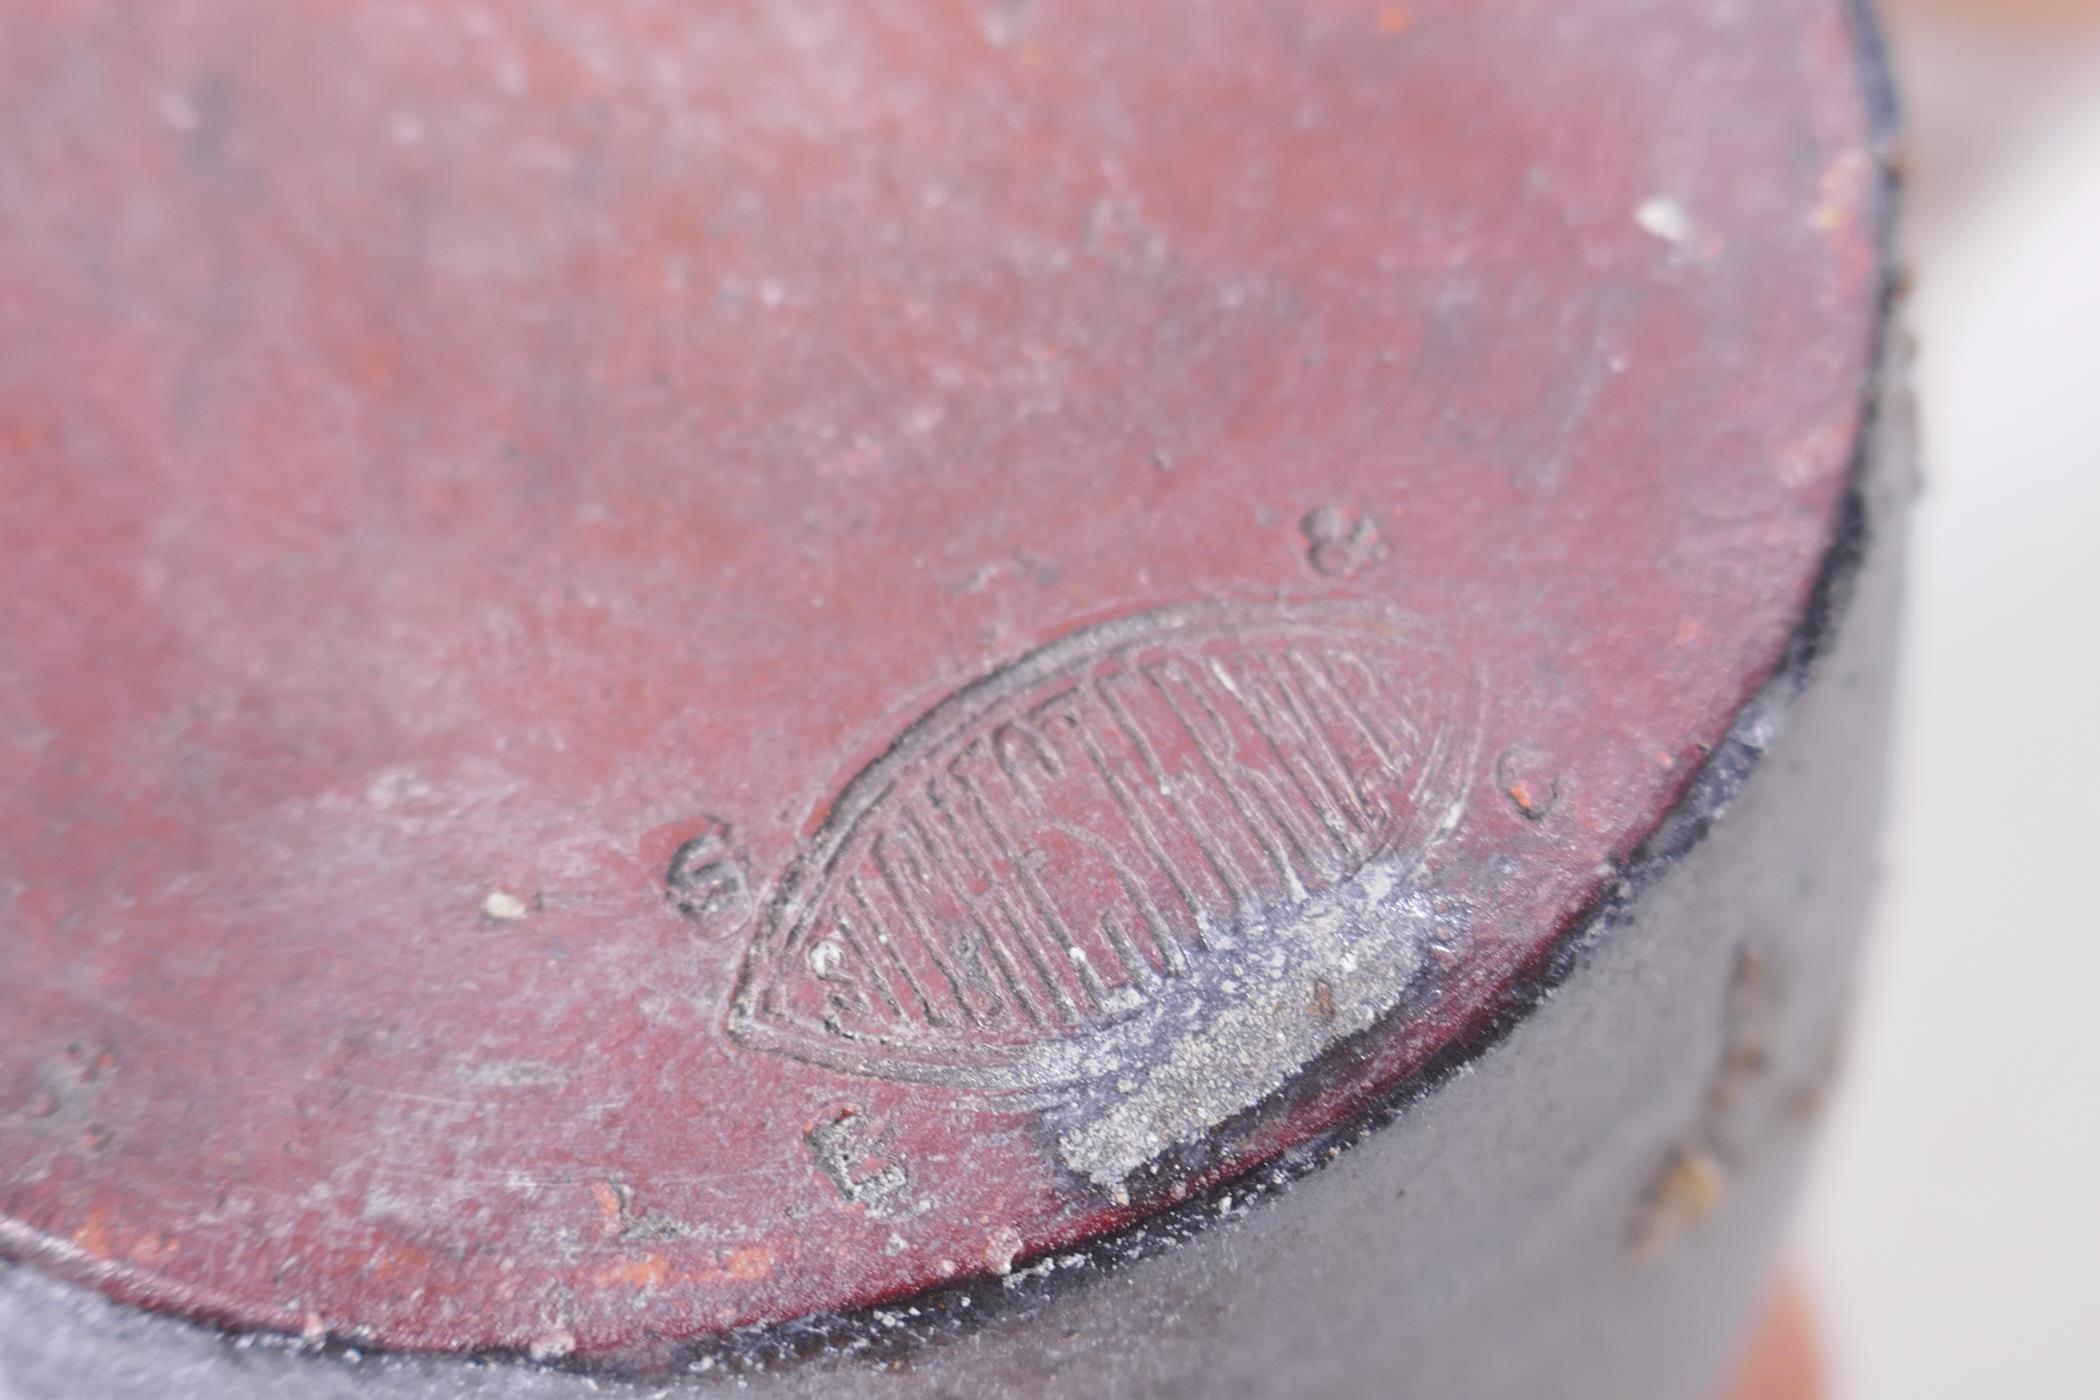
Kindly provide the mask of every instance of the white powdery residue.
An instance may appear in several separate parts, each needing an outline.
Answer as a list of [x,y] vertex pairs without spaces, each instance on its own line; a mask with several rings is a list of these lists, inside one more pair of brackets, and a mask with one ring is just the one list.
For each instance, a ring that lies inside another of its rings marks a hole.
[[1422,945],[1446,923],[1418,889],[1402,889],[1404,871],[1377,866],[1318,902],[1276,933],[1265,966],[1255,970],[1248,995],[1175,1033],[1162,1056],[1141,1073],[1127,1065],[1116,1083],[1137,1082],[1096,1114],[1059,1135],[1059,1153],[1068,1167],[1111,1189],[1176,1144],[1190,1142],[1266,1097],[1333,1044],[1368,1027],[1397,1003],[1422,964]]

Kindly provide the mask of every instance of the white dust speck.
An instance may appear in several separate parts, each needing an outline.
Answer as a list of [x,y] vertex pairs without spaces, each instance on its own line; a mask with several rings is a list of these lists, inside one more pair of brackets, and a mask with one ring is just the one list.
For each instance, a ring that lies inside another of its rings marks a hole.
[[1634,212],[1634,220],[1642,229],[1659,239],[1672,244],[1683,244],[1691,237],[1692,227],[1690,217],[1681,203],[1670,196],[1658,194],[1643,201]]
[[1024,1243],[1021,1234],[1011,1226],[1005,1226],[994,1232],[985,1242],[981,1253],[985,1262],[995,1273],[1004,1274],[1010,1272],[1014,1259]]

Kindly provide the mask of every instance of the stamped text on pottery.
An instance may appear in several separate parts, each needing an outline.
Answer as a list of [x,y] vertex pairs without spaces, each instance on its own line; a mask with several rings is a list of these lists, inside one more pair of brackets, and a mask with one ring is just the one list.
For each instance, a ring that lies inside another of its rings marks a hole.
[[[1075,1132],[1113,1135],[1135,1126],[1137,1139],[1090,1149],[1104,1167],[1143,1157],[1145,1136],[1173,1125],[1128,1121],[1132,1104],[1174,1095],[1228,1113],[1394,1003],[1414,973],[1428,915],[1421,891],[1433,848],[1458,824],[1478,749],[1476,717],[1411,618],[1369,606],[1199,606],[1148,613],[1081,630],[977,681],[912,723],[884,755],[854,777],[766,904],[731,1008],[729,1032],[741,1043],[857,1074],[982,1091],[1031,1092],[1081,1110]],[[1279,1014],[1300,1032],[1262,1030],[1263,1050],[1205,1093],[1176,1081],[1207,1051],[1225,1050],[1245,1017]]]

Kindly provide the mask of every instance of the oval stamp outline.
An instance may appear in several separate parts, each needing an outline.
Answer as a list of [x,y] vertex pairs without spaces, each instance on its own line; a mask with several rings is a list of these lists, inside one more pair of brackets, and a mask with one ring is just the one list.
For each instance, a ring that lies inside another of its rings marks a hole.
[[[1057,775],[1037,731],[1040,713],[1076,690],[1137,674],[1147,656],[1184,666],[1186,684],[1232,687],[1237,679],[1221,660],[1265,659],[1273,676],[1302,663],[1291,641],[1359,666],[1373,684],[1386,683],[1349,646],[1397,660],[1433,652],[1432,628],[1401,610],[1360,602],[1272,603],[1224,602],[1145,611],[1080,628],[976,679],[927,710],[849,780],[763,904],[730,1001],[726,1031],[741,1046],[790,1056],[846,1075],[1063,1100],[1133,1065],[1159,1061],[1196,1021],[1215,1020],[1249,977],[1280,977],[1324,1013],[1328,1040],[1361,1027],[1396,1002],[1416,969],[1413,936],[1375,941],[1398,955],[1335,1006],[1335,980],[1280,966],[1296,934],[1389,925],[1413,930],[1423,919],[1419,879],[1432,851],[1459,825],[1481,751],[1480,713],[1469,668],[1438,657],[1438,715],[1349,716],[1375,750],[1382,721],[1412,737],[1409,761],[1369,776],[1406,781],[1380,826],[1354,847],[1337,835],[1321,880],[1303,880],[1282,840],[1271,843],[1268,892],[1227,920],[1208,920],[1192,898],[1199,926],[1178,947],[1101,919],[1114,947],[1107,960],[1065,943],[1066,1001],[1087,1005],[1033,1007],[1033,1024],[1013,1014],[1006,1039],[990,1034],[955,967],[911,970],[888,937],[811,940],[812,922],[845,884],[876,928],[882,923],[850,865],[881,865],[892,924],[908,924],[906,889],[938,863],[926,797],[946,783],[939,768],[974,752],[1021,785],[1031,764]],[[901,1035],[871,1034],[784,1007],[781,992],[796,979],[834,980],[846,961],[886,984],[880,995]],[[1261,727],[1295,723],[1306,754],[1323,745],[1329,777],[1341,770],[1330,736],[1315,735],[1301,687],[1293,714],[1234,689],[1238,719],[1280,756],[1277,737]],[[1018,1004],[1023,986],[1047,991],[1055,949],[1036,946],[1028,969],[1013,947],[995,948],[996,975]],[[1211,762],[1212,785],[1290,791],[1283,772],[1228,771]],[[1030,882],[1025,856],[1011,850],[1002,868],[975,870],[977,888]],[[1029,916],[1017,891],[992,889],[987,902],[1008,904],[1007,941],[1018,945]],[[1288,836],[1293,820],[1270,811],[1244,819],[1244,831]],[[891,806],[901,804],[920,829],[892,842],[882,825]],[[1153,874],[1175,878],[1176,856],[1152,842]],[[1353,974],[1360,959],[1337,943],[1323,953]],[[1296,813],[1298,851],[1311,850],[1307,810]],[[1330,713],[1348,709],[1338,680],[1325,693]],[[921,921],[916,947],[923,956],[939,947]],[[1116,986],[1091,971],[1112,960],[1123,978]],[[1128,789],[1117,796],[1136,827],[1144,825]],[[1366,774],[1342,772],[1358,782],[1341,806],[1358,801]],[[1116,785],[1095,751],[1096,785]],[[1076,742],[1086,745],[1085,726],[1061,715]],[[1177,789],[1157,767],[1161,794]],[[1339,832],[1332,812],[1310,812]],[[966,872],[943,872],[958,891]],[[1124,714],[1124,739],[1141,738]],[[1189,725],[1192,752],[1206,747]],[[975,972],[989,966],[979,946]]]

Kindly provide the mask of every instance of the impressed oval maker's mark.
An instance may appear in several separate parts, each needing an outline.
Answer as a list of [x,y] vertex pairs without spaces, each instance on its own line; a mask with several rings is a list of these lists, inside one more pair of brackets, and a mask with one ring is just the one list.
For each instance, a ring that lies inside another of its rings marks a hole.
[[1334,1042],[1390,1011],[1421,969],[1427,943],[1454,934],[1423,889],[1431,852],[1459,823],[1481,745],[1473,688],[1406,615],[1360,605],[1204,605],[1150,612],[1080,630],[982,678],[924,715],[849,783],[766,905],[732,1002],[728,1029],[736,1041],[853,1074],[1033,1096],[1050,1105],[1065,1163],[1106,1185],[1259,1101]]

